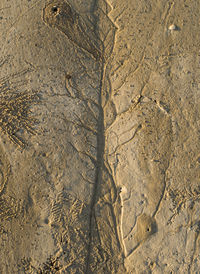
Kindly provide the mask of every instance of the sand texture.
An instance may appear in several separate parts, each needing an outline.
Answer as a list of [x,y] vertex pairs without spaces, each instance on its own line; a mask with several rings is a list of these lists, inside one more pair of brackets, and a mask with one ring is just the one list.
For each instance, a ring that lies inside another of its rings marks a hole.
[[175,1],[157,0],[149,1],[113,0],[0,0],[0,233],[0,273],[84,273],[120,273],[199,273],[200,265],[200,202],[200,154],[199,150],[200,114],[200,38],[199,34],[200,12],[200,0],[179,0]]

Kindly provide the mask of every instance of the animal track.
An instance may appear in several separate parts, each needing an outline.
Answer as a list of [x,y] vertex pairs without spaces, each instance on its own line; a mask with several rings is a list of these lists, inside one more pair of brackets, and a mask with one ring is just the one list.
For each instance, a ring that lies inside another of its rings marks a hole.
[[10,164],[1,146],[0,147],[0,193],[1,195],[3,191],[5,187],[6,183],[7,184],[9,173],[10,175]]
[[[34,134],[34,125],[37,120],[33,117],[29,115],[31,111],[30,110],[30,106],[37,103],[39,101],[39,97],[37,92],[19,91],[18,87],[26,84],[26,81],[19,81],[13,82],[14,78],[21,76],[22,72],[20,72],[1,79],[0,80],[0,127],[3,133],[7,135],[10,140],[21,148],[25,148],[25,142],[16,134],[21,130],[25,130],[30,133]],[[23,73],[27,73],[24,70]]]
[[17,216],[17,215],[19,211],[19,205],[15,198],[7,196],[8,197],[1,197],[0,200],[0,219],[2,220],[6,220],[13,217]]
[[23,270],[23,273],[35,273],[39,274],[60,273],[61,268],[62,268],[57,257],[51,256],[50,256],[44,264],[38,269],[34,267],[32,260],[29,256],[29,258],[22,258],[20,263],[18,265],[18,272],[19,270],[21,274]]
[[87,257],[88,235],[88,224],[89,214],[88,205],[86,205],[81,201],[63,190],[63,191],[59,193],[55,201],[52,206],[51,211],[50,223],[53,237],[61,252],[60,260],[64,261],[62,269],[67,273],[71,273],[76,269],[80,273],[84,273],[85,267],[85,261]]
[[52,256],[50,256],[40,269],[36,272],[39,274],[60,273],[61,266],[58,260],[59,259]]

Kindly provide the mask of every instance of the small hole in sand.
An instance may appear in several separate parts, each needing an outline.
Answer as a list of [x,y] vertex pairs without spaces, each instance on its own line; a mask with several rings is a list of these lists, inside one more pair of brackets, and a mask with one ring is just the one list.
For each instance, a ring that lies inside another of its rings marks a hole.
[[58,7],[54,6],[53,8],[52,6],[52,11],[53,13],[57,13],[58,11]]
[[49,222],[49,221],[46,217],[44,220],[45,225],[46,224],[50,223]]
[[69,80],[73,77],[69,74],[66,74],[65,76],[67,80]]

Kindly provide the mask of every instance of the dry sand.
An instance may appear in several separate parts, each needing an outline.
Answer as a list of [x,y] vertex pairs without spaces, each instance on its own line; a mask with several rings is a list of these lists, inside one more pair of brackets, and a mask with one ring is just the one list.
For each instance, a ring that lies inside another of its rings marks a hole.
[[199,171],[200,159],[199,148],[200,58],[199,51],[200,45],[199,26],[200,0],[154,1],[112,0],[54,0],[50,1],[40,0],[1,0],[0,7],[0,216],[0,273],[120,273],[199,273],[200,193]]

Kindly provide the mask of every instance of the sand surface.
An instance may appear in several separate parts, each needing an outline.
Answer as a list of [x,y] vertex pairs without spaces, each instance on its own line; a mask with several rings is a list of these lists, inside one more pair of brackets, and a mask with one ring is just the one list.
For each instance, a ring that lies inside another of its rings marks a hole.
[[175,1],[157,0],[150,1],[116,0],[51,0],[1,0],[0,5],[0,217],[0,273],[120,273],[199,273],[200,265],[200,221],[199,217],[200,207],[200,154],[199,150],[200,108],[200,38],[199,34],[200,12],[200,0],[179,0]]

